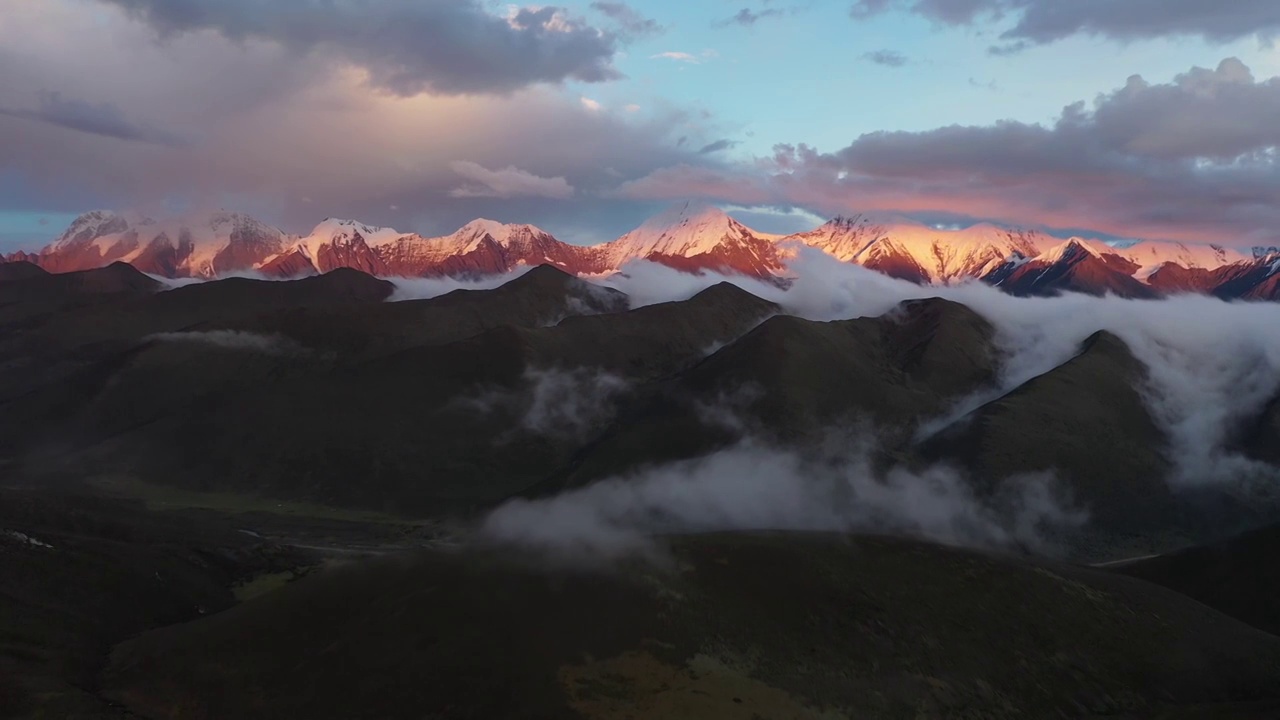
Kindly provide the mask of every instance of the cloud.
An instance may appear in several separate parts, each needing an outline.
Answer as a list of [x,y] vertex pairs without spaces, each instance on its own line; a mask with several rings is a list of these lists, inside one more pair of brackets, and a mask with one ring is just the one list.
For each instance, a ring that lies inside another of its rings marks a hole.
[[[24,68],[23,73],[0,73],[0,96],[7,105],[35,101],[50,87],[91,105],[113,104],[135,125],[179,130],[188,142],[176,146],[129,142],[0,114],[0,205],[25,211],[76,213],[95,206],[137,210],[153,215],[232,207],[295,233],[309,231],[325,214],[356,218],[370,224],[430,235],[447,233],[477,217],[535,223],[570,242],[598,242],[619,236],[659,209],[655,203],[600,198],[598,193],[663,166],[693,160],[696,148],[726,135],[716,118],[658,100],[645,103],[645,113],[584,112],[577,93],[541,84],[506,94],[402,97],[370,86],[366,72],[340,58],[328,63],[270,40],[252,37],[233,40],[211,31],[176,34],[157,44],[154,28],[111,4],[83,13],[84,0],[18,0],[6,4],[0,31],[0,65]],[[451,196],[461,183],[451,164],[459,159],[493,170],[514,167],[541,178],[563,178],[575,191],[572,198]],[[675,138],[688,135],[689,145],[677,148]]]
[[612,192],[612,196],[635,200],[669,201],[684,199],[713,199],[748,205],[758,205],[769,204],[775,200],[777,191],[772,187],[768,176],[753,172],[746,168],[712,167],[684,163],[677,165],[658,169],[643,177],[622,183]]
[[275,356],[294,356],[306,354],[307,350],[289,338],[275,334],[270,335],[248,332],[225,330],[210,331],[171,332],[152,335],[147,339],[166,342],[203,344],[224,349],[256,353]]
[[82,100],[64,98],[59,92],[50,92],[42,95],[36,108],[26,109],[0,107],[0,114],[44,123],[80,132],[121,140],[170,146],[183,145],[186,141],[176,134],[130,121],[118,107],[110,103],[93,104]]
[[585,109],[592,112],[599,112],[604,109],[602,104],[598,101],[584,96],[580,98],[580,102]]
[[521,265],[509,273],[460,278],[449,277],[427,278],[392,278],[391,282],[395,285],[395,289],[388,299],[389,302],[397,302],[429,299],[441,296],[457,290],[490,290],[501,286],[529,272],[532,268]]
[[782,16],[788,14],[789,11],[781,8],[765,8],[758,11],[754,11],[748,8],[743,8],[734,15],[717,23],[718,26],[725,26],[734,25],[746,27],[752,27],[759,21],[766,18]]
[[1214,0],[1080,0],[1069,2],[1058,0],[857,0],[850,13],[856,18],[865,18],[892,10],[905,10],[947,25],[970,25],[982,20],[1002,21],[1005,17],[1014,19],[1014,25],[1000,36],[1010,44],[996,48],[1007,52],[1083,34],[1124,41],[1169,37],[1197,37],[1214,42],[1227,42],[1248,37],[1270,40],[1280,31],[1280,6],[1270,0],[1241,0],[1227,4]]
[[813,248],[799,248],[788,269],[793,281],[786,287],[749,278],[706,273],[697,277],[644,261],[630,264],[603,284],[628,294],[636,306],[685,299],[719,282],[729,282],[779,305],[788,313],[819,321],[881,316],[906,300],[935,295],[964,304],[991,322],[1004,360],[1000,384],[967,404],[970,409],[1074,358],[1084,340],[1101,329],[1119,336],[1149,371],[1148,385],[1142,389],[1153,417],[1170,438],[1175,469],[1169,482],[1178,487],[1212,484],[1244,487],[1250,482],[1280,482],[1280,471],[1248,460],[1233,449],[1232,440],[1241,424],[1256,416],[1280,388],[1280,324],[1280,303],[1231,303],[1197,295],[1177,296],[1155,302],[1074,294],[1053,298],[1015,298],[982,283],[924,288],[831,257]]
[[497,509],[484,520],[480,535],[488,539],[587,560],[649,549],[654,535],[753,530],[787,530],[890,533],[917,536],[948,544],[982,547],[1020,547],[1045,552],[1054,549],[1045,532],[1078,525],[1084,520],[1049,476],[1032,476],[1010,483],[1015,493],[997,501],[979,500],[959,474],[938,466],[915,472],[899,467],[881,473],[873,469],[874,444],[863,435],[852,433],[822,447],[801,452],[774,447],[748,440],[733,448],[700,459],[656,467],[601,482],[545,500],[516,500]]
[[694,64],[698,64],[702,61],[699,57],[686,52],[676,51],[667,51],[650,56],[650,59],[667,59],[679,62]]
[[922,132],[878,132],[863,135],[843,149],[826,154],[804,145],[778,145],[773,157],[738,165],[674,165],[622,185],[616,192],[623,197],[652,199],[694,197],[743,204],[793,204],[828,214],[877,210],[901,213],[948,213],[960,219],[993,219],[1019,225],[1077,227],[1087,217],[1090,230],[1122,237],[1158,238],[1245,245],[1274,244],[1280,229],[1280,78],[1257,81],[1243,63],[1231,57],[1214,69],[1194,68],[1162,85],[1134,76],[1120,89],[1100,96],[1090,106],[1082,102],[1067,106],[1051,126],[1008,121],[986,126],[950,126]]
[[584,441],[608,425],[614,415],[617,398],[629,389],[628,383],[620,377],[593,369],[577,368],[572,370],[556,369],[529,370],[524,377],[528,383],[527,404],[522,415],[521,426],[529,432],[548,437]]
[[100,0],[122,8],[153,26],[163,36],[210,30],[233,40],[261,39],[277,43],[294,52],[313,53],[316,58],[338,58],[364,69],[373,85],[404,96],[425,92],[440,94],[507,93],[532,84],[567,81],[600,82],[620,77],[612,62],[618,44],[615,36],[571,19],[559,7],[515,8],[506,16],[490,14],[478,0],[406,3],[395,0],[367,0],[357,3],[304,0],[286,3],[264,3],[246,0]]
[[591,7],[605,15],[617,23],[621,33],[629,38],[635,38],[655,36],[664,33],[667,29],[654,20],[643,16],[633,8],[624,2],[608,1],[597,1],[591,3]]
[[879,65],[896,68],[905,66],[908,62],[908,58],[903,54],[896,51],[884,49],[864,53],[862,56],[863,59]]
[[450,193],[455,197],[490,197],[501,198],[524,197],[540,197],[558,199],[567,199],[573,196],[574,190],[563,177],[547,178],[537,176],[513,166],[498,170],[490,170],[476,163],[468,161],[455,161],[450,165],[456,173],[472,181],[474,185],[457,188]]
[[734,141],[727,139],[721,139],[704,146],[698,150],[698,154],[703,155],[719,152],[732,148],[740,144],[739,141]]
[[[485,415],[501,412],[515,419],[519,430],[550,440],[584,443],[600,433],[614,419],[619,401],[630,389],[630,384],[619,376],[593,368],[528,368],[522,378],[522,385],[516,388],[490,388],[457,400],[462,406]],[[513,430],[493,439],[500,444],[516,440]]]

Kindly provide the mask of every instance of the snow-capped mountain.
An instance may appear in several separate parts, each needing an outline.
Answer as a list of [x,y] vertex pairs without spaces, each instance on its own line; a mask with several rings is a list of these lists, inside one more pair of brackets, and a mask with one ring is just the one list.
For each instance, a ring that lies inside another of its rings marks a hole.
[[817,248],[839,259],[920,284],[949,284],[979,279],[1015,294],[1040,295],[1069,291],[1149,297],[1182,292],[1213,294],[1227,298],[1280,299],[1280,253],[1271,248],[1254,248],[1249,254],[1220,246],[1144,241],[1121,247],[1081,238],[1062,240],[1038,232],[1011,230],[986,223],[952,231],[904,221],[880,225],[862,216],[838,217],[814,230],[784,237],[756,232],[712,206],[683,202],[614,241],[594,246],[568,245],[536,226],[478,219],[445,236],[429,237],[342,219],[328,218],[303,236],[291,236],[242,214],[220,212],[181,221],[160,222],[138,215],[98,211],[79,216],[65,232],[39,253],[15,253],[6,260],[31,262],[53,272],[87,269],[123,260],[156,275],[209,277],[247,271],[278,277],[295,277],[351,267],[378,276],[486,275],[507,272],[519,266],[549,264],[576,275],[599,275],[618,271],[631,261],[646,260],[690,272],[711,270],[766,277],[782,273],[799,245]]
[[754,232],[716,207],[686,202],[650,219],[639,227],[603,247],[605,263],[612,268],[618,268],[631,260],[647,260],[689,270],[713,269],[730,271],[753,276],[769,276],[784,267],[778,253],[777,236]]
[[314,273],[323,273],[341,267],[353,268],[375,275],[388,275],[390,270],[374,248],[395,242],[403,234],[393,229],[370,226],[355,221],[329,218],[315,227],[310,234],[293,242],[282,253],[266,259],[253,268],[269,276],[289,277]]
[[528,224],[505,224],[490,220],[480,219],[467,224],[454,233],[443,237],[427,238],[416,235],[406,235],[378,246],[375,250],[387,266],[390,274],[404,276],[427,276],[505,273],[521,265],[550,264],[573,274],[596,274],[607,270],[600,249],[569,245],[558,240],[544,230]]
[[143,271],[168,276],[188,276],[209,277],[255,267],[264,260],[281,252],[289,239],[283,232],[242,214],[222,212],[176,221],[162,223],[140,215],[95,211],[79,216],[64,233],[36,256],[36,263],[53,272],[64,272],[99,267],[118,261],[128,262]]
[[1159,293],[1133,276],[1140,266],[1120,254],[1113,248],[1102,243],[1078,238],[1071,238],[1052,247],[1032,258],[1016,257],[1002,264],[980,277],[987,282],[1015,295],[1047,295],[1065,291],[1081,292],[1098,295],[1110,294],[1134,298],[1156,297]]
[[1048,247],[1051,239],[1039,233],[1008,230],[985,224],[959,230],[941,230],[918,224],[902,223],[887,225],[876,224],[861,215],[850,217],[838,217],[813,231],[794,235],[787,238],[822,250],[841,260],[856,263],[898,278],[923,283],[946,284],[984,276],[1013,256],[1032,257]]

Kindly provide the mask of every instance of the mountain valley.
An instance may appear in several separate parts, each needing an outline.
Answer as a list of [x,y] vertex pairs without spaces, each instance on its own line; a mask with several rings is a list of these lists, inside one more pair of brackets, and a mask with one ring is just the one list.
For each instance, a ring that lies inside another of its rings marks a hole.
[[[1279,521],[1280,381],[1265,328],[1276,306],[1193,297],[1182,300],[1022,299],[986,287],[930,288],[826,256],[820,268],[843,275],[815,286],[802,273],[794,282],[683,273],[658,259],[594,282],[547,263],[508,274],[487,288],[443,282],[430,292],[346,266],[288,281],[243,277],[176,283],[123,263],[58,274],[18,260],[0,266],[0,568],[11,581],[0,595],[0,698],[15,718],[38,706],[68,717],[621,717],[639,707],[650,716],[905,717],[1260,717],[1280,709],[1280,647],[1262,550]],[[1222,402],[1221,431],[1190,450],[1170,365],[1184,353],[1228,351],[1161,324],[1180,302],[1226,321],[1209,324],[1246,349],[1230,354],[1251,386],[1219,391],[1204,367],[1196,403]],[[1028,307],[1062,321],[1052,342],[1017,337],[1017,327],[1049,328]],[[1137,315],[1129,331],[1112,332],[1100,307]],[[860,305],[813,292],[861,287]],[[1238,580],[1228,593],[1212,573],[1223,566]]]

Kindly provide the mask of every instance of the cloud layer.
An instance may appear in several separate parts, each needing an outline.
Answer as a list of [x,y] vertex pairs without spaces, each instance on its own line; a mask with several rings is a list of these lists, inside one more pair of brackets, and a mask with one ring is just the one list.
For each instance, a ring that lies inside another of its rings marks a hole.
[[36,106],[31,109],[0,107],[0,114],[16,118],[42,122],[80,132],[119,140],[177,146],[184,142],[179,135],[150,127],[144,124],[130,120],[116,105],[107,102],[95,104],[72,98],[64,98],[59,92],[48,92],[40,97]]
[[[0,74],[0,175],[0,209],[74,213],[97,207],[137,209],[154,216],[227,207],[246,212],[295,232],[309,231],[318,216],[334,215],[431,235],[450,231],[477,217],[551,225],[564,240],[608,240],[642,221],[656,205],[606,199],[570,188],[599,189],[697,155],[693,150],[724,135],[711,119],[678,107],[655,106],[641,113],[587,110],[573,97],[545,83],[499,95],[402,97],[370,86],[366,71],[339,56],[325,59],[253,33],[234,40],[212,29],[172,33],[157,43],[155,28],[110,4],[86,14],[77,0],[11,0],[0,25],[0,63],[28,71]],[[680,136],[690,136],[689,148],[676,148]]]
[[502,198],[525,197],[539,197],[555,199],[567,199],[573,196],[574,188],[568,184],[564,177],[544,178],[512,166],[497,170],[490,170],[476,163],[467,161],[455,161],[449,165],[455,172],[473,183],[454,189],[450,194],[454,197],[487,197]]
[[536,83],[575,80],[597,82],[619,77],[611,62],[617,49],[615,36],[572,19],[559,7],[516,8],[505,16],[493,15],[477,0],[451,0],[408,3],[391,0],[367,0],[358,3],[297,0],[286,3],[265,3],[248,0],[107,0],[150,24],[163,35],[210,30],[233,40],[258,39],[275,42],[295,52],[313,53],[318,57],[338,57],[365,70],[372,84],[403,96],[427,92],[442,94],[505,93]]
[[1086,516],[1072,507],[1050,476],[1018,478],[1016,494],[993,501],[978,500],[958,473],[937,467],[914,473],[898,467],[882,474],[872,470],[870,444],[856,436],[835,444],[845,449],[824,455],[766,447],[752,442],[701,459],[649,469],[627,477],[604,481],[548,500],[510,502],[486,517],[480,534],[487,539],[588,559],[648,550],[653,535],[744,530],[790,530],[848,532],[885,532],[921,537],[948,544],[992,548],[1021,548],[1053,553],[1052,533],[1084,523]]
[[1084,221],[1095,230],[1113,235],[1259,245],[1280,239],[1280,173],[1275,166],[1280,135],[1280,78],[1258,81],[1238,59],[1226,59],[1216,69],[1194,68],[1165,84],[1153,84],[1135,75],[1120,89],[1101,95],[1090,105],[1080,101],[1065,108],[1052,126],[1008,121],[989,126],[951,126],[923,132],[880,132],[863,135],[844,149],[825,153],[804,145],[779,145],[773,157],[748,165],[716,168],[686,163],[661,169],[645,178],[624,183],[617,193],[635,199],[672,199],[692,196],[744,204],[788,204],[819,209],[829,214],[870,210],[931,214],[962,219],[995,218],[1019,224],[1077,227]]
[[[252,214],[295,233],[307,231],[317,217],[336,215],[430,235],[450,231],[477,217],[535,223],[572,242],[604,242],[632,229],[666,202],[700,198],[738,206],[821,214],[885,211],[935,223],[983,220],[1121,236],[1267,245],[1280,243],[1280,178],[1276,162],[1280,86],[1233,59],[1158,83],[1135,76],[1113,91],[1067,107],[1050,123],[1007,122],[864,134],[845,147],[817,148],[788,136],[770,153],[751,126],[731,125],[694,101],[673,105],[647,89],[659,77],[706,83],[737,59],[685,45],[642,44],[675,26],[625,1],[583,4],[582,16],[554,7],[508,7],[467,0],[258,3],[245,0],[8,0],[0,30],[0,66],[23,69],[0,75],[0,211],[74,213],[101,206],[162,215],[226,207]],[[1184,33],[1216,40],[1272,31],[1275,4],[1243,1],[1224,11],[1199,0],[1052,3],[1035,0],[867,0],[856,7],[861,15],[903,8],[948,24],[1011,22],[1004,43],[1046,42],[1065,33],[1094,33],[1124,40]],[[776,1],[725,5],[740,25],[818,7]],[[896,67],[908,58],[874,44],[857,50],[868,61]],[[614,83],[625,50],[635,50],[636,82]],[[737,32],[712,32],[717,14],[702,18],[709,37],[753,41]],[[909,64],[924,67],[931,59],[912,48]]]
[[1032,44],[1044,44],[1079,34],[1091,35],[1124,41],[1172,36],[1192,36],[1222,42],[1253,36],[1263,39],[1273,38],[1280,29],[1280,6],[1268,0],[1239,0],[1225,4],[1216,0],[1075,0],[1066,3],[1060,0],[857,0],[850,11],[855,18],[864,18],[895,9],[906,10],[943,24],[971,26],[980,20],[1014,18],[1014,25],[1000,36],[1017,48]]
[[[737,530],[806,530],[903,533],[956,545],[1054,551],[1056,539],[1087,521],[1087,514],[1051,475],[1012,478],[995,497],[977,497],[961,475],[945,467],[878,469],[873,428],[853,428],[811,445],[780,447],[755,440],[735,409],[734,398],[725,398],[699,413],[706,424],[730,427],[748,435],[738,446],[699,459],[652,467],[541,501],[517,500],[498,509],[483,522],[483,537],[588,559],[650,549],[650,537],[661,534]],[[605,283],[630,294],[636,306],[687,298],[723,280],[780,304],[786,312],[821,321],[883,315],[905,300],[938,295],[966,304],[994,324],[1003,361],[1000,382],[964,407],[972,409],[1074,358],[1085,339],[1102,329],[1118,334],[1150,372],[1142,392],[1155,421],[1168,433],[1174,470],[1167,482],[1181,491],[1210,485],[1245,495],[1253,491],[1273,492],[1280,471],[1240,456],[1232,447],[1233,432],[1256,415],[1280,388],[1280,307],[1270,303],[1234,304],[1194,295],[1148,302],[1080,295],[1036,299],[1014,298],[981,284],[926,289],[806,250],[791,265],[793,281],[787,288],[738,276],[688,275],[652,263],[635,263]],[[607,407],[617,386],[582,381],[591,375],[530,376],[533,395],[558,399],[572,416],[587,416],[579,407]],[[554,427],[581,427],[561,420]],[[571,380],[574,392],[560,390]]]
[[1280,305],[1272,303],[1229,303],[1197,295],[1178,296],[1157,302],[1073,294],[1054,298],[1015,298],[982,283],[925,288],[837,260],[817,250],[803,248],[789,267],[795,279],[788,288],[737,276],[689,275],[649,263],[635,263],[605,283],[630,295],[637,306],[687,298],[718,282],[729,282],[783,307],[788,313],[819,321],[881,316],[905,300],[937,296],[963,303],[989,320],[997,330],[996,340],[1005,358],[1001,383],[967,405],[970,409],[1064,363],[1077,354],[1082,342],[1100,329],[1114,333],[1149,369],[1149,386],[1143,389],[1154,418],[1168,434],[1175,452],[1176,473],[1169,481],[1182,486],[1218,483],[1244,483],[1276,474],[1241,457],[1231,448],[1235,431],[1280,391],[1280,322]]

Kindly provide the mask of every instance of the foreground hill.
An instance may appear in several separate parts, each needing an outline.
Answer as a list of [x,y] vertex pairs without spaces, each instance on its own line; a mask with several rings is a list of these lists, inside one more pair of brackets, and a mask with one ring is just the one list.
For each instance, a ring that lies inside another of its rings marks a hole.
[[[1099,331],[1056,368],[1008,388],[1007,340],[983,314],[927,293],[876,316],[815,323],[726,282],[676,301],[634,308],[630,297],[545,265],[497,287],[396,303],[397,284],[347,267],[295,280],[226,279],[170,289],[125,262],[63,275],[12,262],[0,282],[0,717],[659,717],[1269,717],[1280,711],[1280,639],[1239,621],[1273,627],[1269,534],[1245,537],[1219,556],[1194,550],[1120,568],[1162,584],[1030,558],[1045,547],[1091,563],[1149,553],[1280,518],[1266,491],[1247,496],[1230,482],[1187,491],[1167,484],[1175,459],[1151,394],[1154,375],[1118,337]],[[1273,463],[1279,399],[1249,413],[1228,440],[1260,461]],[[700,530],[816,529],[934,538],[1019,553],[1008,558],[945,548],[914,540],[800,533],[689,535]],[[303,575],[319,554],[341,561],[333,573]],[[1027,473],[1052,473],[1061,483],[1037,485]],[[1234,620],[1167,588],[1179,589],[1238,618]],[[657,548],[646,561],[614,551]]]
[[[104,470],[174,478],[185,484],[236,488],[334,503],[420,514],[489,506],[534,484],[559,467],[612,416],[614,404],[632,392],[643,393],[645,382],[680,371],[702,359],[709,344],[731,340],[777,310],[774,305],[727,286],[708,290],[687,301],[651,306],[624,313],[570,318],[552,327],[504,325],[466,337],[411,345],[372,357],[365,352],[338,355],[215,351],[196,346],[177,352],[165,342],[149,344],[117,369],[88,402],[73,431],[89,450],[77,461]],[[193,373],[199,380],[226,377],[239,386],[181,385]],[[424,307],[449,307],[459,299],[445,296]],[[228,375],[200,368],[205,363],[235,370]]]
[[428,237],[348,220],[328,218],[305,235],[295,237],[243,215],[225,212],[165,223],[132,214],[97,211],[78,217],[64,234],[38,253],[13,253],[7,260],[35,264],[55,272],[90,269],[122,260],[150,274],[172,277],[215,277],[250,271],[271,277],[297,277],[346,267],[378,276],[427,277],[500,275],[524,266],[549,264],[575,276],[596,276],[613,272],[634,261],[650,261],[688,272],[714,271],[766,278],[788,275],[787,264],[801,246],[816,248],[836,258],[918,284],[951,284],[978,279],[1018,295],[1051,295],[1069,291],[1146,298],[1178,293],[1202,293],[1230,299],[1280,300],[1280,253],[1273,248],[1256,248],[1250,253],[1219,246],[1150,241],[1120,247],[1082,238],[1057,239],[1038,232],[1000,228],[986,224],[948,230],[912,223],[876,224],[862,216],[838,217],[811,231],[783,237],[751,230],[715,207],[682,202],[614,241],[591,246],[568,245],[538,227],[478,219],[442,237]]
[[638,405],[577,457],[569,475],[551,483],[550,488],[581,484],[619,474],[648,463],[696,458],[748,438],[800,444],[825,441],[827,432],[866,427],[895,445],[910,437],[918,423],[941,412],[953,402],[995,381],[997,366],[990,324],[967,308],[943,299],[912,301],[881,317],[822,323],[784,315],[772,317],[734,342],[716,350],[706,360],[657,388],[652,400]]
[[105,694],[146,717],[330,718],[489,717],[590,718],[839,718],[1160,716],[1184,710],[1188,717],[1260,717],[1280,707],[1280,640],[1163,588],[1108,573],[1014,561],[896,540],[770,533],[672,538],[665,569],[624,562],[612,572],[548,569],[514,560],[509,552],[466,551],[368,563],[314,576],[200,622],[154,631],[116,649],[104,681]]
[[0,574],[5,578],[0,593],[0,718],[119,718],[125,715],[98,696],[98,676],[113,645],[151,628],[186,621],[230,607],[235,601],[231,585],[256,575],[287,570],[304,562],[300,553],[243,532],[229,519],[149,512],[139,503],[45,490],[0,488]]
[[1118,568],[1120,572],[1165,586],[1194,598],[1217,610],[1280,637],[1280,570],[1275,561],[1280,548],[1280,526],[1270,526],[1210,545],[1194,547],[1124,565]]
[[1165,479],[1170,469],[1165,453],[1167,441],[1140,395],[1147,371],[1118,337],[1101,331],[1084,342],[1080,355],[979,408],[925,442],[922,449],[928,458],[953,460],[970,469],[976,477],[993,480],[1026,473],[1054,472],[1069,480],[1077,496],[1091,498],[1096,520],[1113,528],[1149,529],[1149,524],[1169,520],[1171,493]]

